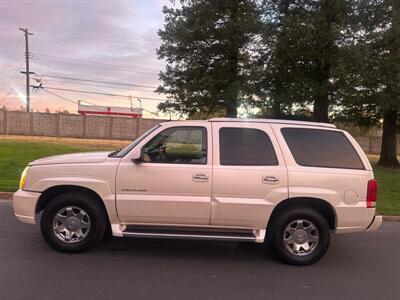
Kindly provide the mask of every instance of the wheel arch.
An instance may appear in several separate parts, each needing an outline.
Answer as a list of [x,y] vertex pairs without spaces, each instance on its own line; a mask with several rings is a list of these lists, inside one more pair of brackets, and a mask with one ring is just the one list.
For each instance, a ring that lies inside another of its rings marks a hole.
[[59,186],[54,186],[44,190],[38,200],[35,211],[36,219],[39,215],[54,198],[62,194],[73,192],[83,193],[87,195],[96,201],[100,206],[107,219],[108,225],[110,222],[106,207],[103,200],[98,193],[86,187],[73,185],[57,185]]
[[331,230],[335,230],[337,223],[337,217],[336,212],[333,206],[327,201],[319,198],[307,197],[292,197],[294,198],[289,198],[280,202],[273,210],[268,222],[267,227],[267,231],[271,226],[272,222],[284,211],[292,207],[296,207],[300,206],[313,208],[319,212],[326,219]]

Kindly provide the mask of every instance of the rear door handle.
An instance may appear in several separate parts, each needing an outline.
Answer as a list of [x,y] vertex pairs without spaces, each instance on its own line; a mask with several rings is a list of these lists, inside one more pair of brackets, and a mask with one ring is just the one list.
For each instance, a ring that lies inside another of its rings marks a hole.
[[193,174],[192,179],[194,180],[192,181],[201,182],[206,182],[210,179],[209,178],[207,175],[203,174]]
[[275,176],[263,176],[262,178],[262,182],[266,184],[275,184],[279,182],[279,178]]

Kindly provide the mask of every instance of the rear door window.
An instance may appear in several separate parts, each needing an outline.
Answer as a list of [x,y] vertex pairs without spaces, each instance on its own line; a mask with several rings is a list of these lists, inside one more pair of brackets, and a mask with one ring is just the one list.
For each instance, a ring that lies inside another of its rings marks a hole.
[[334,168],[357,169],[365,169],[365,168],[358,154],[351,143],[343,133],[339,131],[326,130],[320,129],[294,128],[282,128],[281,131],[286,142],[293,156],[297,163],[302,166]]
[[262,130],[251,128],[221,128],[219,131],[220,155],[220,165],[245,166],[271,166],[278,165],[278,161],[271,141],[268,135]]

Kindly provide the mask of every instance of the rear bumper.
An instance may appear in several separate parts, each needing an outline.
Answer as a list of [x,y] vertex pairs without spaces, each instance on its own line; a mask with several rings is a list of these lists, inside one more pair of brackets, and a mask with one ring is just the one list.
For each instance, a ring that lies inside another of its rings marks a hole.
[[14,193],[12,201],[15,215],[19,221],[24,222],[22,223],[36,224],[35,216],[36,206],[41,193],[19,190]]
[[355,207],[343,206],[341,207],[336,207],[337,222],[336,233],[348,233],[365,232],[372,223],[375,217],[375,209],[368,208],[365,206],[357,206]]
[[374,231],[378,229],[382,223],[382,216],[375,215],[377,212],[375,208],[367,208],[364,203],[359,203],[359,206],[341,206],[335,207],[337,219],[337,226],[335,232],[338,233],[346,233],[367,232]]
[[376,231],[381,225],[382,224],[382,220],[383,220],[382,216],[378,215],[379,216],[374,216],[374,218],[371,223],[366,230],[366,232]]

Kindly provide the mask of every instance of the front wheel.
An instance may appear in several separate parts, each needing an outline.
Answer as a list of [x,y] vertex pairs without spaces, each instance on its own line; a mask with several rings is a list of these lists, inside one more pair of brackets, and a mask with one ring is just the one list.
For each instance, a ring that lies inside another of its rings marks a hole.
[[274,252],[280,260],[288,264],[303,266],[313,264],[323,257],[328,248],[330,239],[330,233],[328,224],[324,217],[317,211],[313,209],[304,207],[296,207],[284,212],[272,222],[269,232],[269,240]]
[[85,194],[72,192],[64,194],[58,196],[47,205],[43,213],[41,220],[41,231],[44,238],[49,245],[58,251],[72,253],[85,251],[99,242],[103,236],[105,232],[107,224],[102,210],[95,200]]

